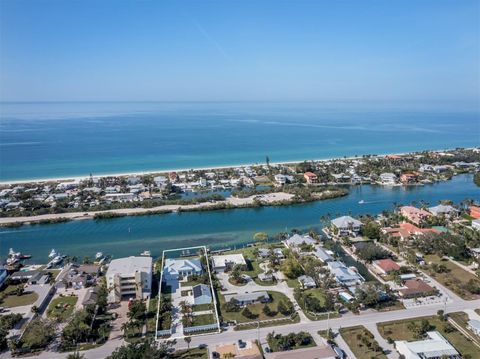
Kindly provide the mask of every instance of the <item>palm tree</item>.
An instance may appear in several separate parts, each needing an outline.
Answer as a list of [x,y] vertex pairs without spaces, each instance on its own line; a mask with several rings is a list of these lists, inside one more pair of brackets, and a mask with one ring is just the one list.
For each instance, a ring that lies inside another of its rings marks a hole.
[[187,348],[189,349],[190,343],[192,339],[191,337],[187,336],[185,337],[184,338],[184,339],[187,344]]

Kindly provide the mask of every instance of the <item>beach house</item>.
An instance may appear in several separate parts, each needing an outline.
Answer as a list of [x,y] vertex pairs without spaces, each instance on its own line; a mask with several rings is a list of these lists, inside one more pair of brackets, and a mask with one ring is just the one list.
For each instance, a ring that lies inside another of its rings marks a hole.
[[167,258],[164,265],[163,272],[163,278],[168,281],[169,280],[177,280],[183,278],[187,278],[192,275],[198,275],[203,273],[202,265],[199,259],[173,259]]
[[331,223],[334,232],[340,236],[355,236],[359,234],[363,225],[362,222],[350,216],[343,216],[332,220]]
[[402,206],[400,209],[400,214],[408,220],[413,223],[417,225],[419,225],[426,219],[432,216],[432,214],[426,210],[417,208],[413,206]]
[[242,266],[245,270],[247,265],[245,258],[242,254],[228,254],[224,255],[218,255],[212,256],[212,269],[218,272],[223,272],[227,271],[231,269],[236,265]]
[[304,177],[307,183],[309,184],[313,184],[318,183],[318,176],[312,172],[305,172],[304,175]]

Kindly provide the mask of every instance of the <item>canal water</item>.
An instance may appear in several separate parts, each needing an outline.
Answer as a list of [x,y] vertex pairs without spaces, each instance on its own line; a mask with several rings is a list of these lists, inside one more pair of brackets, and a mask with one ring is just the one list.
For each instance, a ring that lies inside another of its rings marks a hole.
[[[138,255],[145,250],[150,250],[154,257],[160,256],[163,249],[203,245],[210,246],[215,249],[230,247],[241,246],[252,241],[253,234],[261,230],[273,234],[294,229],[307,230],[311,228],[321,229],[320,218],[325,215],[333,216],[348,214],[373,214],[392,209],[395,203],[406,204],[423,201],[435,206],[441,200],[448,199],[458,203],[467,198],[480,200],[480,188],[475,186],[471,175],[460,175],[449,181],[422,186],[402,187],[386,187],[365,185],[352,187],[348,196],[305,204],[280,207],[271,207],[200,212],[188,212],[146,216],[126,217],[104,220],[82,220],[56,224],[25,226],[18,228],[0,228],[0,255],[4,259],[10,247],[27,254],[33,254],[32,262],[45,262],[51,249],[54,248],[64,254],[81,257],[86,256],[92,257],[99,251],[116,257]],[[361,199],[366,203],[360,204]]]

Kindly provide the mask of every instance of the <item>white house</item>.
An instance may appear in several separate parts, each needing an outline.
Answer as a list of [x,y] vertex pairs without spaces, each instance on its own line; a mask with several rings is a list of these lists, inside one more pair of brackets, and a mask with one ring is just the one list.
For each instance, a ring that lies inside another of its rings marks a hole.
[[380,174],[380,180],[381,184],[386,185],[395,185],[397,182],[397,178],[395,174],[391,173],[384,173]]
[[298,234],[295,234],[289,238],[285,241],[285,243],[289,248],[293,249],[298,247],[304,244],[308,245],[312,245],[316,244],[316,242],[313,238],[308,235],[306,235],[302,236]]
[[458,359],[462,357],[455,348],[437,331],[426,332],[428,338],[424,340],[410,342],[404,341],[395,341],[395,346],[400,355],[402,355],[406,359],[435,359],[439,358]]
[[350,216],[343,216],[332,220],[331,223],[333,227],[337,230],[339,235],[342,236],[354,235],[355,237],[360,231],[362,226],[362,222]]
[[458,210],[452,206],[450,205],[440,205],[436,206],[427,208],[429,209],[427,210],[435,216],[455,216],[458,214]]
[[218,255],[212,256],[212,264],[213,270],[219,272],[223,272],[232,268],[236,265],[246,266],[246,261],[242,254],[229,254],[225,255]]
[[115,259],[110,262],[106,275],[107,288],[109,289],[108,301],[111,303],[118,302],[126,298],[130,298],[143,299],[148,297],[151,292],[152,276],[152,258],[144,256],[138,257],[134,257],[130,257]]
[[199,259],[173,259],[167,258],[164,265],[163,272],[163,278],[168,281],[169,280],[177,280],[181,278],[187,278],[191,275],[197,274],[202,274],[203,271],[201,263]]
[[349,286],[353,286],[360,283],[364,281],[364,279],[358,272],[351,268],[347,268],[343,262],[337,261],[332,261],[327,264],[330,271],[334,276],[337,282],[342,285]]
[[260,292],[256,292],[241,294],[226,294],[225,297],[225,301],[228,302],[233,299],[237,301],[240,306],[243,306],[256,303],[265,303],[270,301],[271,299],[269,295],[266,291],[258,291]]

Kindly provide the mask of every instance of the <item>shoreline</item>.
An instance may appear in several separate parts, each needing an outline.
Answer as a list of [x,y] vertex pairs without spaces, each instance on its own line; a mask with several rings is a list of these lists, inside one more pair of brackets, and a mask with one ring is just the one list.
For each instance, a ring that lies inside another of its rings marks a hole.
[[[236,164],[215,166],[188,168],[166,169],[126,172],[120,173],[102,174],[92,175],[93,178],[139,176],[168,173],[169,172],[201,171],[228,169],[242,167],[264,165],[264,163],[246,163],[244,164]],[[59,182],[78,181],[85,180],[91,177],[88,175],[84,175],[80,176],[69,176],[45,178],[33,179],[25,179],[0,181],[0,186],[4,186],[29,183]],[[274,166],[281,165],[290,165],[305,162],[325,162],[335,160],[352,160],[361,158],[367,154],[360,154],[351,156],[330,158],[294,160],[290,161],[271,162],[270,165]],[[371,154],[371,156],[382,158],[387,156],[394,155],[402,156],[425,151],[430,152],[437,152],[450,151],[455,149],[449,148],[447,149],[443,149],[402,152],[398,153]],[[477,147],[467,147],[466,150],[471,150]]]

